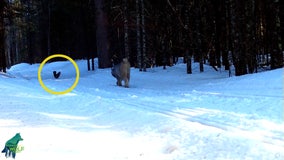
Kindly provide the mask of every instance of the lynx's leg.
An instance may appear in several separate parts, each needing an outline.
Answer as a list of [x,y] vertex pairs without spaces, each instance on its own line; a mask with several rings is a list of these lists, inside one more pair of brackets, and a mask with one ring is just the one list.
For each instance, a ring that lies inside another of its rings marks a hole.
[[118,78],[117,80],[117,84],[118,86],[122,86],[122,80]]
[[124,78],[124,80],[125,88],[129,88],[129,82],[128,78]]
[[128,88],[129,88],[130,74],[130,72],[129,69],[126,77],[125,80],[125,87]]

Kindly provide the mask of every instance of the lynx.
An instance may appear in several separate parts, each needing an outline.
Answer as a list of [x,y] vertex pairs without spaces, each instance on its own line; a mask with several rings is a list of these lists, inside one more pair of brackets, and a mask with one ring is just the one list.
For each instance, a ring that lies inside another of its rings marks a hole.
[[113,66],[111,70],[112,75],[117,79],[117,83],[115,83],[119,86],[122,86],[122,81],[124,81],[124,86],[127,88],[129,88],[130,74],[130,64],[127,58],[123,58],[122,62],[119,63],[114,65]]

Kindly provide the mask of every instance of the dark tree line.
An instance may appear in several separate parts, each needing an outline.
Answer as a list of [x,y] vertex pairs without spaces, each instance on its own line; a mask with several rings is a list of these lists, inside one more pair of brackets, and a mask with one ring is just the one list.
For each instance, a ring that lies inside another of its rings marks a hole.
[[32,64],[40,62],[49,55],[57,53],[65,54],[75,59],[91,59],[98,56],[100,68],[106,68],[111,66],[111,58],[116,57],[129,57],[131,64],[143,71],[152,66],[173,66],[178,57],[184,57],[184,61],[187,65],[187,73],[191,74],[191,61],[199,62],[201,73],[204,69],[203,65],[208,64],[217,70],[223,65],[227,71],[234,66],[236,75],[240,75],[257,72],[260,68],[265,67],[272,69],[283,67],[284,23],[283,2],[279,0],[217,0],[213,1],[207,0],[159,0],[155,1],[145,0],[1,0],[0,5],[0,70],[4,71],[12,65],[23,62]]

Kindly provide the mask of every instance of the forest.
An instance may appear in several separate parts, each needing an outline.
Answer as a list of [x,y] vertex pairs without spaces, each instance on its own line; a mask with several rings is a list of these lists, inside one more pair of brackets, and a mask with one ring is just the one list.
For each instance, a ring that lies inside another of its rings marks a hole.
[[148,67],[161,66],[165,67],[174,65],[178,57],[182,57],[187,67],[185,73],[192,74],[191,62],[199,62],[201,73],[204,69],[203,65],[211,65],[216,71],[223,66],[227,70],[234,66],[236,76],[257,72],[261,69],[274,69],[283,67],[284,49],[284,22],[283,1],[278,0],[159,0],[154,1],[148,0],[0,0],[0,71],[6,72],[11,66],[20,63],[27,63],[32,64],[39,63],[52,54],[65,54],[74,59],[87,59],[89,70],[94,70],[94,66],[90,64],[94,58],[98,58],[98,68],[107,68],[112,66],[112,57],[120,58],[128,57],[132,66],[142,71],[147,71]]

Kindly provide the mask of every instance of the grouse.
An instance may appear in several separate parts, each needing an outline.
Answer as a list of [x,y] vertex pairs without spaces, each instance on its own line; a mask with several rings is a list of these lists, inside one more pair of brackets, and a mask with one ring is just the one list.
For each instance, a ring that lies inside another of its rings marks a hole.
[[58,79],[61,73],[62,72],[58,72],[58,73],[55,71],[53,71],[54,78],[57,79]]

